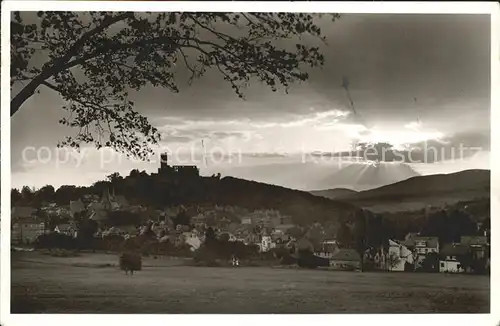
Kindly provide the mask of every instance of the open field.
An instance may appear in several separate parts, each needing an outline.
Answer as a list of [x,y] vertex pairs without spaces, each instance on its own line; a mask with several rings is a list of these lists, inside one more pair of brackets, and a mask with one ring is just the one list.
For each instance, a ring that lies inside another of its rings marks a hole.
[[182,260],[159,259],[155,260],[148,258],[143,261],[144,269],[131,276],[125,274],[116,267],[117,255],[91,254],[68,258],[57,258],[33,252],[29,253],[12,253],[12,313],[22,312],[49,313],[428,313],[432,312],[455,313],[488,313],[490,309],[490,279],[484,276],[402,273],[362,273],[256,267],[236,268],[220,268],[184,266]]

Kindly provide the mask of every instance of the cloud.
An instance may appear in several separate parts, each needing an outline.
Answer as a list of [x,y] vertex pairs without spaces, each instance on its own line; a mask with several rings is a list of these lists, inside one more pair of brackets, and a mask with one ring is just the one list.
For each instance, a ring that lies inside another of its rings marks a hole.
[[449,146],[458,147],[462,146],[471,148],[474,147],[480,148],[483,150],[490,150],[491,141],[491,137],[489,129],[482,131],[477,131],[459,132],[453,135],[444,138],[443,141],[445,143]]
[[413,121],[409,123],[404,126],[405,128],[417,131],[422,127],[422,122],[418,120],[419,121]]
[[248,137],[251,137],[251,133],[247,132],[233,132],[215,131],[217,132],[213,132],[210,134],[211,138],[221,139],[232,138],[244,139],[248,139]]
[[163,142],[168,143],[188,143],[194,140],[192,137],[184,136],[168,135],[170,136],[162,137]]
[[182,128],[172,129],[162,132],[162,138],[161,143],[166,145],[171,144],[186,144],[205,140],[210,141],[217,141],[215,142],[224,141],[229,139],[244,140],[250,140],[256,132],[249,131],[227,131],[211,130],[207,128],[200,128],[192,127],[190,128]]
[[183,130],[195,130],[199,129],[216,131],[221,130],[236,129],[247,130],[252,129],[273,128],[277,127],[284,128],[302,127],[308,125],[317,127],[330,124],[341,119],[346,119],[350,114],[347,110],[333,109],[322,111],[316,111],[313,107],[312,110],[317,112],[311,112],[311,107],[308,112],[299,114],[295,113],[287,113],[278,118],[266,118],[260,119],[256,118],[252,119],[248,118],[236,119],[212,119],[208,118],[202,119],[192,119],[179,117],[173,118],[157,119],[157,123],[162,124],[158,127],[160,131]]
[[244,153],[240,154],[244,157],[257,158],[285,158],[289,156],[290,155],[286,153],[268,152],[257,152],[255,153]]
[[[185,117],[178,117],[174,119],[163,119],[163,125],[158,128],[162,134],[162,146],[201,146],[203,140],[205,147],[221,147],[227,150],[236,149],[242,152],[286,152],[300,151],[301,143],[311,147],[321,139],[323,146],[332,135],[329,130],[324,131],[321,126],[330,126],[348,121],[350,116],[349,112],[337,109],[331,109],[324,111],[310,107],[307,113],[301,114],[288,113],[279,118],[271,119],[248,118],[240,119],[192,119]],[[327,138],[320,136],[321,132],[329,134]]]
[[368,144],[364,146],[358,146],[357,150],[334,152],[315,151],[309,154],[313,157],[322,158],[337,158],[343,160],[351,160],[355,159],[368,160],[378,160],[384,162],[426,163],[434,163],[444,161],[461,161],[473,157],[479,153],[490,150],[490,139],[489,134],[482,132],[463,132],[438,139],[431,139],[414,143],[408,144],[405,149],[398,149],[387,143],[382,143]]
[[453,161],[460,161],[475,156],[478,152],[490,151],[490,135],[486,132],[460,132],[458,133],[444,137],[438,140],[430,140],[409,145],[409,150],[426,163],[431,163],[435,162],[452,160]]

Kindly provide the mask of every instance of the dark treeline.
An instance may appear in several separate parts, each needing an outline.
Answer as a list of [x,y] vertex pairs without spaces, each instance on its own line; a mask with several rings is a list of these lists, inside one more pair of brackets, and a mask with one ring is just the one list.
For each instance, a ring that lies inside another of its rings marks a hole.
[[277,209],[283,214],[291,216],[295,224],[302,225],[308,225],[315,222],[321,222],[349,220],[362,211],[351,204],[333,201],[304,192],[255,182],[227,177],[222,179],[209,177],[205,178],[201,177],[184,180],[170,180],[133,169],[128,176],[123,177],[116,173],[108,176],[108,180],[97,181],[89,187],[67,186],[62,186],[56,190],[49,185],[36,190],[25,187],[20,190],[12,189],[12,205],[28,205],[39,209],[45,203],[56,203],[60,205],[68,205],[70,201],[80,199],[85,195],[90,194],[100,196],[107,190],[113,190],[116,195],[123,195],[130,204],[146,206],[155,209],[181,205],[226,205],[242,207],[250,210],[265,209]]

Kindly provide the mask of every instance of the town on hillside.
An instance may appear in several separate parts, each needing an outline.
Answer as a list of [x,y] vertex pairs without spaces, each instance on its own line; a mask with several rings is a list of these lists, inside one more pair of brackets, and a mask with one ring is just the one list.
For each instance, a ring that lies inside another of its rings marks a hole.
[[[149,174],[133,170],[128,177],[123,178],[116,173],[86,189],[66,186],[55,191],[50,185],[35,191],[27,187],[12,190],[12,250],[54,249],[116,252],[133,251],[148,255],[182,256],[195,258],[200,264],[221,263],[244,265],[262,259],[281,265],[338,270],[365,271],[467,273],[486,274],[490,269],[490,218],[485,209],[477,209],[477,202],[461,203],[425,209],[411,214],[420,216],[413,225],[399,226],[401,215],[396,220],[380,215],[363,215],[363,220],[338,220],[332,215],[332,221],[309,221],[288,215],[273,207],[250,208],[243,203],[221,204],[204,195],[203,191],[219,191],[216,184],[221,181],[220,176],[201,177],[196,166],[170,166],[164,154],[158,173]],[[142,188],[145,180],[169,200],[158,203],[142,199],[153,196],[147,188],[142,198],[127,191],[127,187]]]

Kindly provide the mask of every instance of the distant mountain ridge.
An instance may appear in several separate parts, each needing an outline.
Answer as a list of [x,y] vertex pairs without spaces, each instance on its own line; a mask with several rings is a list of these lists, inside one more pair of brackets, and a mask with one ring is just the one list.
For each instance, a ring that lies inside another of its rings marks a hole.
[[223,167],[217,166],[204,169],[203,174],[208,175],[219,172],[224,176],[228,176],[291,188],[306,191],[312,191],[324,189],[345,188],[360,191],[376,188],[421,175],[406,163],[392,162],[382,162],[378,164],[345,161],[341,162],[331,162],[289,161],[291,162],[274,163],[243,166],[227,166]]
[[439,174],[413,177],[403,181],[398,182],[378,188],[360,192],[343,198],[352,198],[357,200],[371,198],[384,198],[388,196],[401,196],[420,195],[426,193],[436,193],[483,189],[490,189],[490,170],[467,170],[449,174]]
[[331,199],[335,199],[345,197],[357,193],[357,191],[351,189],[343,188],[334,188],[336,189],[318,190],[310,191],[311,194]]
[[411,178],[412,177],[419,176],[420,174],[407,164],[396,162],[382,162],[378,163],[352,163],[326,178],[324,181],[328,188],[346,188],[361,191],[380,187]]
[[440,206],[446,203],[450,204],[460,201],[482,198],[489,198],[490,194],[490,186],[491,174],[490,170],[465,170],[456,173],[419,176],[374,189],[353,193],[349,193],[345,195],[336,197],[335,199],[348,202],[367,209],[377,212],[385,209],[388,210],[398,209],[402,210],[409,209],[419,209],[428,205],[435,206]]

